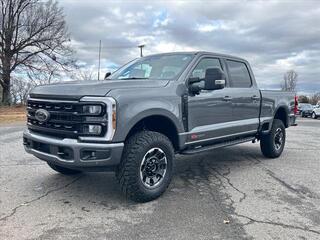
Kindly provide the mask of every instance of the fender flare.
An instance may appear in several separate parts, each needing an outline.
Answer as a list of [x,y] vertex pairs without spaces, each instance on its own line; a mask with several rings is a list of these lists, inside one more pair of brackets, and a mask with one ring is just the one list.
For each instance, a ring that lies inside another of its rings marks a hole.
[[129,133],[132,128],[138,123],[142,120],[149,117],[153,117],[157,116],[166,118],[170,121],[172,122],[176,129],[178,134],[182,132],[184,132],[182,123],[179,120],[174,114],[169,111],[165,109],[159,108],[155,108],[151,109],[148,109],[138,113],[138,114],[131,118],[129,122],[127,123],[125,128],[121,130],[119,135],[117,134],[116,138],[119,139],[125,140]]
[[285,122],[284,124],[286,128],[289,126],[289,110],[287,105],[282,104],[278,106],[277,107],[274,112],[273,119],[271,120],[274,120],[277,113],[280,109],[284,109],[285,113]]

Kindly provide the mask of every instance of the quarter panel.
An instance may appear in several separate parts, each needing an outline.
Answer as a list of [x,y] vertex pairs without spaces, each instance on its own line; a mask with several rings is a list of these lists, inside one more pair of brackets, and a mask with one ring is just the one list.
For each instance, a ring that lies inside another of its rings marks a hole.
[[285,108],[287,113],[287,117],[289,118],[289,114],[293,112],[294,106],[294,101],[295,93],[291,92],[277,91],[273,90],[261,90],[262,99],[261,104],[261,114],[260,118],[261,122],[260,126],[264,123],[270,123],[269,126],[269,131],[271,127],[271,124],[278,109],[281,107]]

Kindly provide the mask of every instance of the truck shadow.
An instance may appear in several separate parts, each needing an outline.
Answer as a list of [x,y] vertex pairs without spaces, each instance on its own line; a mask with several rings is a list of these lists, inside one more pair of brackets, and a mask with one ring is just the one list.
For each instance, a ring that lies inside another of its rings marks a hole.
[[248,169],[267,160],[261,154],[259,145],[245,144],[216,150],[195,155],[183,156],[177,156],[176,172],[172,186],[174,188],[179,188],[183,187],[185,190],[189,188],[197,188],[206,184],[215,185],[216,188],[222,187],[222,180],[229,181],[228,176],[232,174],[236,174],[240,171],[248,172]]
[[[189,191],[193,180],[197,180],[198,184],[204,183],[210,179],[213,180],[221,176],[225,177],[235,171],[244,171],[256,164],[259,164],[261,155],[260,150],[257,146],[243,145],[222,149],[218,149],[214,151],[195,155],[184,156],[178,155],[176,161],[176,170],[171,184],[167,192],[176,189],[183,191]],[[83,173],[73,177],[54,174],[47,176],[46,184],[50,185],[55,181],[69,182],[55,193],[61,203],[69,205],[74,204],[84,211],[90,212],[89,206],[99,206],[104,209],[111,210],[121,207],[128,208],[133,208],[136,204],[126,199],[122,193],[115,177],[114,173]]]

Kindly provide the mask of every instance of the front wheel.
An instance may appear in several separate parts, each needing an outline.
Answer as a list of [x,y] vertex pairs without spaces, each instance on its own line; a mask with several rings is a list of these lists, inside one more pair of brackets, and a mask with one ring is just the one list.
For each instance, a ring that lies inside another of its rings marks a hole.
[[142,131],[132,136],[126,141],[121,163],[117,170],[116,175],[117,178],[125,195],[132,200],[138,202],[146,202],[158,198],[167,188],[172,178],[174,165],[174,150],[171,141],[164,135],[160,133],[149,131]]
[[264,135],[261,136],[260,147],[262,152],[265,157],[271,158],[275,158],[279,157],[282,153],[285,145],[286,135],[285,127],[282,121],[278,119],[274,119],[271,130],[268,134]]
[[312,114],[312,118],[315,119],[317,119],[317,117],[314,111]]

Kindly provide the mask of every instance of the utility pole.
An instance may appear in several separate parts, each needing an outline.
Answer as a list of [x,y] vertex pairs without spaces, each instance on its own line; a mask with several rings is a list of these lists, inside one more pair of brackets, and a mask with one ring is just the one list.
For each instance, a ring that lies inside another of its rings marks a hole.
[[137,47],[140,48],[140,57],[143,57],[143,52],[142,51],[145,46],[145,44],[142,44]]
[[100,80],[100,69],[101,55],[101,39],[99,42],[99,52],[98,67],[98,80]]

